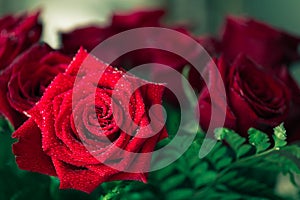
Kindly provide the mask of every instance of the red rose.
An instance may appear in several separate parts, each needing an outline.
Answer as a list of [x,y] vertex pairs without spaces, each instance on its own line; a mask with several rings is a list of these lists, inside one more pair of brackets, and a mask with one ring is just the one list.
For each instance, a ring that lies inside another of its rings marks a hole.
[[227,19],[222,39],[222,50],[225,57],[228,61],[232,61],[241,53],[243,53],[252,59],[259,64],[265,67],[272,68],[288,63],[297,59],[299,59],[298,46],[300,42],[300,38],[290,35],[282,31],[273,28],[267,25],[252,19],[248,19],[229,17]]
[[18,55],[40,39],[41,34],[42,30],[42,25],[38,22],[39,12],[31,14],[25,14],[18,16],[10,16],[12,15],[5,16],[0,19],[0,70],[1,70],[8,66],[14,59]]
[[[188,60],[189,61],[197,59],[204,52],[195,50],[197,49],[191,41],[192,40],[197,41],[212,57],[218,54],[220,50],[220,46],[219,41],[212,37],[206,36],[201,36],[201,37],[193,35],[187,30],[183,28],[174,28],[171,30],[177,31],[191,38],[189,40],[185,37],[181,37],[180,40],[174,40],[178,38],[170,36],[167,41],[165,38],[160,38],[158,37],[161,42],[162,47],[167,47],[170,49],[180,49],[185,52],[188,56],[184,58],[171,52],[169,52],[157,49],[153,49],[145,50],[148,52],[140,52],[145,53],[148,55],[144,60],[148,59],[147,62],[158,63],[163,64],[169,66],[178,71],[181,72],[184,67],[189,64]],[[141,64],[147,63],[146,61]],[[197,76],[198,80],[200,76]],[[140,51],[145,51],[144,49]],[[195,69],[195,73],[197,73],[196,71]]]
[[42,95],[46,88],[57,74],[64,71],[71,59],[59,53],[54,51],[46,44],[36,44],[22,54],[7,68],[3,72],[0,76],[0,112],[6,116],[15,127],[19,127],[27,118],[25,112],[32,108]]
[[296,141],[300,140],[300,136],[299,132],[300,128],[299,120],[300,116],[300,89],[297,82],[294,80],[286,66],[282,66],[275,69],[274,72],[277,77],[285,83],[289,89],[291,93],[292,97],[292,101],[291,103],[290,110],[288,118],[285,122],[285,126],[287,131],[289,134],[288,141]]
[[[178,77],[174,77],[173,73],[170,73],[170,69],[166,68],[162,68],[158,65],[156,66],[157,63],[165,65],[177,71],[181,74],[183,73],[183,69],[188,66],[190,67],[188,78],[189,83],[196,92],[196,94],[200,92],[204,86],[204,82],[196,67],[202,67],[200,66],[191,66],[191,61],[195,61],[200,64],[199,59],[205,55],[203,51],[199,51],[199,48],[189,41],[193,39],[199,43],[205,50],[208,54],[212,55],[216,55],[218,51],[218,41],[211,37],[196,37],[192,35],[184,29],[178,29],[176,30],[190,37],[192,39],[187,39],[186,37],[182,37],[181,40],[174,40],[171,36],[168,41],[161,39],[162,42],[161,47],[165,46],[171,49],[184,51],[187,56],[184,58],[171,52],[164,51],[159,49],[141,50],[141,55],[148,55],[147,57],[143,56],[140,56],[142,62],[138,64],[150,63],[154,63],[152,67],[150,75],[152,79],[156,82],[163,82],[168,84],[178,89],[177,94],[181,94],[180,96],[184,101],[185,93],[181,81],[178,81]],[[165,95],[165,99],[170,103],[177,106],[176,103],[176,98],[171,90],[166,90]],[[136,58],[133,55],[132,58]]]
[[[148,82],[106,65],[93,58],[81,49],[71,63],[65,73],[58,75],[50,85],[37,105],[29,113],[32,117],[12,135],[20,141],[12,146],[19,167],[23,169],[56,176],[61,180],[60,188],[72,188],[91,193],[101,182],[116,180],[131,180],[146,181],[146,176],[143,170],[149,168],[150,157],[131,156],[130,152],[141,153],[147,153],[152,151],[159,140],[167,136],[164,126],[157,134],[152,135],[156,123],[147,131],[136,126],[144,127],[150,124],[148,110],[153,104],[160,104],[164,86]],[[87,70],[76,74],[82,65],[87,66],[91,69],[103,71],[102,77],[94,82],[95,74]],[[106,163],[113,163],[124,169],[133,168],[135,172],[131,173],[109,167]],[[155,116],[161,120],[162,110],[156,110]],[[116,89],[116,85],[121,77],[123,81],[120,88]],[[117,122],[124,126],[128,132],[121,130]],[[74,91],[80,91],[79,96],[72,97]],[[73,89],[76,76],[80,80]],[[133,89],[141,83],[145,85],[137,89]],[[130,99],[128,107],[125,99]],[[105,164],[99,160],[106,160]],[[146,138],[140,136],[151,136]],[[120,152],[118,149],[125,150]],[[92,153],[88,152],[92,149]]]
[[[76,29],[68,33],[61,33],[62,47],[62,51],[68,54],[74,54],[81,46],[90,51],[92,50],[103,41],[112,36],[127,30],[143,27],[168,27],[163,25],[159,22],[164,14],[164,10],[155,10],[151,11],[140,11],[128,14],[116,14],[112,16],[111,24],[108,26],[96,26],[98,25],[84,27]],[[113,66],[118,67],[122,66],[123,67],[131,68],[137,65],[158,61],[159,63],[166,64],[170,64],[174,68],[182,67],[187,63],[184,58],[180,58],[158,50],[144,49],[146,50],[137,50],[120,57],[116,62],[112,63]],[[194,37],[184,27],[170,27],[173,29],[189,36],[198,41],[209,53],[214,54],[220,50],[219,43],[218,41],[211,37]],[[184,45],[184,41],[175,41],[180,43],[179,44],[171,44],[178,47]],[[142,35],[140,38],[134,38],[137,39],[143,40],[145,39]],[[185,46],[184,48],[189,48]]]
[[[217,62],[218,68],[224,80],[215,80],[214,71],[210,68],[207,69],[209,73],[210,77],[209,87],[217,88],[219,84],[225,84],[227,95],[227,102],[228,104],[226,116],[225,127],[231,128],[246,136],[248,128],[253,127],[263,130],[268,130],[286,120],[290,110],[291,96],[289,88],[271,72],[264,69],[255,64],[254,62],[243,55],[241,55],[236,58],[231,66],[226,63],[222,56]],[[212,99],[211,101],[207,88],[202,91],[199,98],[200,116],[200,125],[206,130],[210,121],[211,105],[218,107],[224,106],[224,99]],[[211,119],[215,121],[219,119]]]
[[62,48],[64,52],[71,55],[75,53],[81,46],[90,51],[103,41],[108,38],[118,33],[135,28],[144,27],[156,27],[160,26],[160,20],[164,14],[164,10],[154,10],[152,11],[140,11],[128,14],[116,14],[112,16],[111,24],[105,27],[96,25],[92,26],[88,26],[77,29],[68,33],[62,33],[61,36],[63,48]]
[[[126,15],[113,15],[111,24],[105,27],[93,26],[77,29],[69,33],[62,34],[63,51],[69,54],[74,53],[81,45],[90,51],[103,41],[108,38],[118,33],[135,28],[148,26],[165,27],[159,22],[164,12],[160,10],[154,11],[142,11]],[[163,64],[176,70],[181,74],[184,67],[189,64],[188,60],[194,59],[198,56],[199,57],[202,52],[195,51],[195,47],[190,46],[189,40],[183,37],[181,41],[175,41],[171,38],[167,41],[161,38],[162,45],[166,45],[173,49],[184,49],[190,56],[183,58],[172,53],[157,49],[150,49],[148,48],[136,50],[122,55],[112,63],[109,64],[117,68],[122,67],[129,69],[142,64],[155,63]],[[174,85],[174,87],[178,88],[178,94],[181,90],[181,97],[185,95],[182,88],[181,82],[175,81],[174,77],[170,76],[169,70],[162,69],[154,64],[149,72],[151,78],[157,82],[163,82]],[[219,42],[215,39],[211,37],[198,37],[191,35],[191,33],[184,28],[180,27],[172,28],[172,29],[189,36],[200,43],[211,55],[215,55],[219,50]],[[192,67],[189,76],[189,81],[194,89],[199,92],[203,86],[203,82],[199,73]],[[172,92],[168,88],[165,92],[165,99],[172,104],[176,104],[176,98]],[[134,40],[145,40],[145,37],[141,35],[134,38]],[[114,55],[114,48],[119,48],[119,46],[109,48],[110,54]]]

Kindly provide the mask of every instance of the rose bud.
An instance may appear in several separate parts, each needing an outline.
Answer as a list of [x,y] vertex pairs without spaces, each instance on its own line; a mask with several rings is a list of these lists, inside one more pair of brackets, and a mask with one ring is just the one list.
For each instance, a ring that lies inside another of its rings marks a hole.
[[[147,170],[150,166],[151,157],[142,155],[145,153],[151,153],[154,149],[156,143],[167,136],[165,127],[158,129],[156,121],[162,119],[162,109],[156,109],[150,123],[149,110],[153,105],[162,103],[161,97],[164,89],[164,85],[145,81],[123,71],[118,70],[99,61],[81,48],[64,73],[58,75],[49,86],[41,99],[33,109],[28,112],[31,116],[12,136],[20,140],[13,145],[13,151],[16,156],[17,163],[21,169],[57,176],[60,180],[60,188],[71,188],[90,193],[101,183],[116,180],[134,180],[146,182],[147,178]],[[100,78],[95,72],[103,72]],[[87,67],[82,70],[82,66]]]
[[31,14],[24,14],[17,16],[8,15],[0,18],[0,70],[5,68],[21,53],[39,40],[41,35],[42,29],[42,25],[38,21],[39,16],[39,12]]
[[279,66],[283,64],[287,64],[298,59],[299,59],[298,47],[300,40],[300,38],[288,34],[280,30],[275,29],[261,22],[256,21],[252,19],[248,19],[232,17],[227,18],[222,38],[222,49],[224,56],[228,61],[232,61],[241,53],[245,54],[263,67],[272,68]]
[[65,56],[60,53],[55,51],[46,44],[36,44],[19,56],[10,66],[6,68],[0,76],[0,112],[12,123],[15,128],[19,127],[27,118],[26,112],[33,107],[43,94],[45,90],[55,76],[59,73],[63,72],[71,60],[70,58]]
[[[216,80],[215,72],[208,66],[207,71],[209,74],[210,82],[208,83],[209,87],[218,88],[218,84],[224,84],[227,94],[227,112],[224,126],[235,130],[245,136],[247,136],[247,130],[251,127],[266,131],[268,131],[282,122],[286,120],[290,110],[291,96],[289,88],[271,72],[259,66],[254,62],[252,60],[241,54],[234,61],[231,65],[228,65],[223,56],[215,62],[224,80]],[[210,119],[212,105],[219,107],[226,106],[224,99],[211,99],[206,87],[201,93],[199,99],[200,123],[201,127],[206,131],[211,120],[223,120],[221,119]],[[213,91],[218,92],[218,90],[214,90]]]

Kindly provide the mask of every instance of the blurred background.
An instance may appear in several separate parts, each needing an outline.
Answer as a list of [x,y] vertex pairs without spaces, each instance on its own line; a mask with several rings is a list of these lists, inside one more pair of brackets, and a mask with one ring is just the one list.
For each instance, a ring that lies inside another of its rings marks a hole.
[[299,10],[300,4],[300,0],[289,0],[285,1],[279,0],[226,0],[150,0],[82,0],[16,0],[0,0],[0,15],[30,10],[34,10],[39,8],[43,10],[42,17],[44,24],[44,40],[54,47],[58,47],[57,31],[69,30],[76,26],[91,23],[107,23],[111,14],[117,11],[129,11],[141,8],[163,8],[167,9],[166,22],[173,22],[173,21],[192,24],[191,30],[198,34],[217,34],[220,29],[225,16],[229,14],[245,15],[252,16],[258,19],[266,22],[295,34],[300,34],[299,20],[300,16]]

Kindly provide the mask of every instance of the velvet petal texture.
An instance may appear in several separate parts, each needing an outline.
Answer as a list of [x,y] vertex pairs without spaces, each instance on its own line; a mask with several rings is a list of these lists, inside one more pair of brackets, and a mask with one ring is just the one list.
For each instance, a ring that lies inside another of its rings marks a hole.
[[9,65],[18,55],[38,41],[39,41],[42,31],[42,25],[38,22],[40,13],[36,11],[36,13],[25,14],[19,15],[8,15],[0,18],[0,33],[1,31],[0,38],[0,70],[2,70],[9,66]]
[[224,31],[222,37],[222,51],[227,61],[232,61],[241,53],[245,54],[252,59],[257,63],[264,67],[269,68],[274,68],[282,65],[283,64],[287,64],[300,58],[298,51],[298,47],[300,42],[300,38],[289,34],[283,31],[274,28],[268,25],[258,21],[252,19],[233,17],[228,17],[225,24]]
[[0,112],[12,123],[15,128],[18,128],[27,118],[27,112],[33,107],[43,94],[46,88],[57,74],[63,72],[66,68],[71,60],[70,58],[54,50],[46,44],[36,44],[24,52],[8,67],[0,74]]
[[26,170],[37,172],[49,175],[55,176],[56,174],[51,158],[47,155],[45,153],[42,148],[42,136],[39,128],[32,118],[25,122],[15,133],[14,131],[13,137],[19,139],[19,142],[13,145],[13,152],[16,157],[16,161],[19,167]]
[[227,96],[227,106],[223,98],[215,99],[211,99],[209,94],[207,88],[202,91],[199,98],[200,118],[200,123],[203,128],[206,129],[211,121],[218,120],[221,119],[210,119],[211,106],[216,106],[217,108],[221,106],[226,106],[226,116],[224,126],[225,127],[233,129],[245,136],[247,136],[247,130],[251,127],[257,128],[261,130],[268,131],[282,122],[287,120],[292,100],[291,93],[288,87],[272,72],[261,67],[246,56],[241,53],[230,66],[223,57],[222,57],[216,61],[218,68],[221,73],[223,80],[216,80],[213,69],[209,68],[207,70],[209,73],[210,80],[208,85],[214,92],[218,92],[217,88],[218,88],[220,84],[224,84]]
[[[150,167],[151,154],[157,142],[166,137],[167,133],[165,127],[161,125],[163,114],[161,108],[155,110],[150,124],[149,110],[153,104],[161,104],[164,85],[145,81],[125,72],[108,66],[89,55],[85,50],[81,49],[63,74],[58,74],[46,90],[40,101],[28,112],[32,117],[12,135],[20,140],[14,146],[14,152],[17,156],[17,164],[23,169],[50,174],[44,168],[52,169],[57,175],[61,182],[60,188],[72,188],[90,193],[101,183],[114,180],[133,180],[147,182],[147,171]],[[21,151],[22,147],[26,147],[28,138],[31,132],[34,127],[37,142],[34,147],[38,149],[45,159],[30,163],[30,158],[37,155],[28,150]],[[95,75],[100,71],[104,72],[100,78]],[[82,71],[81,66],[87,66]],[[79,80],[74,86],[75,79]],[[39,162],[44,162],[40,165],[36,166]],[[142,153],[150,153],[146,155]]]

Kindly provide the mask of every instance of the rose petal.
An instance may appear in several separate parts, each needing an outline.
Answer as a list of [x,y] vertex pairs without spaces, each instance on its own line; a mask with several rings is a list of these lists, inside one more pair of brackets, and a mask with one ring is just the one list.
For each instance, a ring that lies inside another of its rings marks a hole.
[[42,149],[42,144],[41,131],[33,119],[28,119],[15,133],[14,131],[13,137],[18,139],[19,141],[13,145],[13,152],[16,157],[16,161],[18,165],[21,169],[37,172],[49,175],[56,176],[56,173],[52,162],[50,157],[45,154]]
[[[58,176],[60,180],[60,188],[63,189],[68,189],[70,188],[80,190],[87,193],[90,193],[97,187],[102,183],[107,180],[107,177],[111,174],[110,171],[106,171],[104,169],[101,175],[93,171],[86,168],[78,168],[74,167],[56,159],[52,159]],[[113,172],[115,172],[115,170],[110,170]]]

